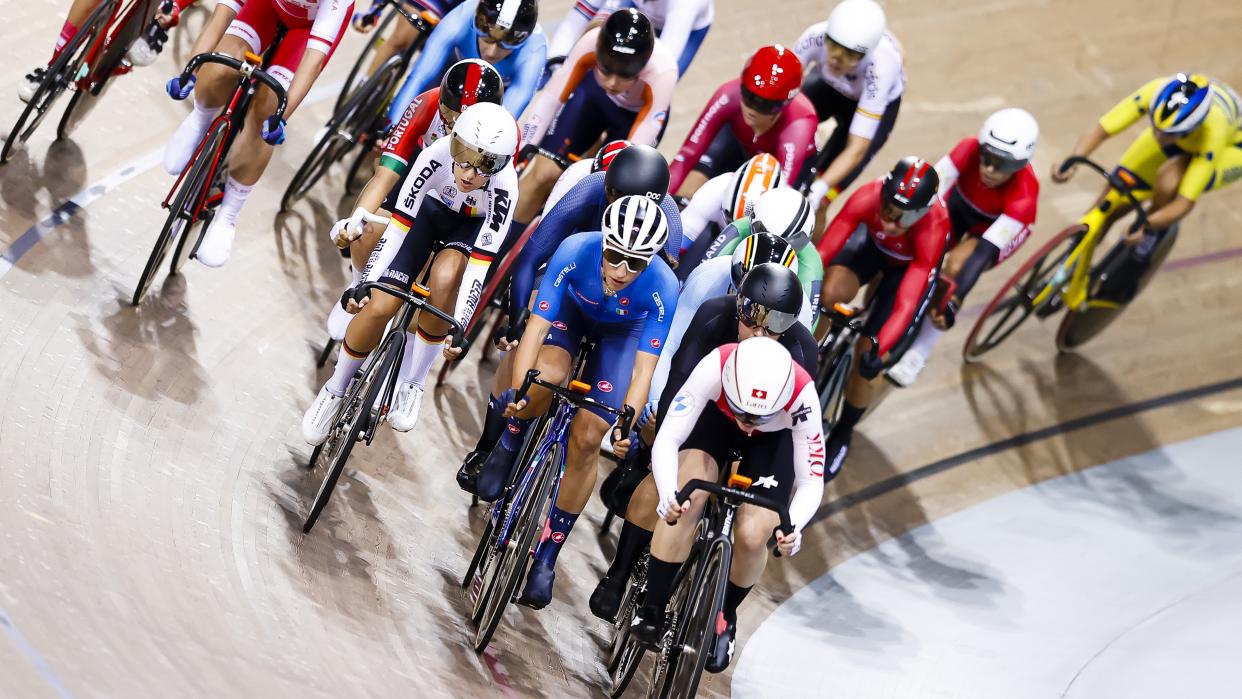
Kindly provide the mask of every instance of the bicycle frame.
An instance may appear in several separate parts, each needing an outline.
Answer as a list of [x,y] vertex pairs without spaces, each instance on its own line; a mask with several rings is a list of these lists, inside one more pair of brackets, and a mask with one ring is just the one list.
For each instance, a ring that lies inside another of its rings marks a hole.
[[106,62],[99,59],[118,43],[123,44],[116,50],[123,52],[128,50],[128,44],[132,42],[145,27],[145,22],[138,25],[137,31],[128,31],[133,25],[137,18],[154,18],[153,6],[161,0],[128,0],[128,4],[122,0],[114,0],[113,8],[104,30],[100,34],[88,54],[86,62],[90,67],[87,75],[77,82],[79,89],[87,88],[104,76],[96,70]]

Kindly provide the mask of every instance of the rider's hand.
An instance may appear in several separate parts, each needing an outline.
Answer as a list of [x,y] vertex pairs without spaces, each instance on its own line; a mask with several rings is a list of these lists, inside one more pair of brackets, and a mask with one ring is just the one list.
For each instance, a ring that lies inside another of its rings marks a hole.
[[1051,173],[1051,179],[1057,183],[1064,183],[1069,181],[1074,175],[1078,165],[1074,165],[1062,171],[1061,166],[1062,163],[1058,162],[1053,165]]
[[442,352],[446,360],[451,361],[456,361],[462,354],[465,348],[452,345],[449,340],[446,340],[444,344]]
[[829,188],[828,184],[823,179],[816,179],[809,185],[807,199],[817,210],[825,206]]
[[196,81],[196,76],[192,73],[183,84],[181,75],[176,75],[167,82],[166,86],[166,90],[170,97],[178,101],[186,99],[190,95],[194,88]]
[[859,375],[864,379],[869,381],[877,377],[883,368],[884,361],[877,351],[873,350],[863,353],[859,361]]
[[355,12],[351,19],[351,24],[356,31],[363,33],[368,33],[377,27],[379,16],[368,11],[366,12]]
[[1128,247],[1133,247],[1139,244],[1142,240],[1147,231],[1146,227],[1139,221],[1135,221],[1123,236],[1123,242]]
[[657,515],[667,523],[671,525],[675,525],[682,515],[689,510],[689,503],[678,503],[675,498],[675,494],[661,499],[657,505]]
[[801,541],[801,532],[797,528],[792,534],[786,535],[778,529],[775,534],[778,550],[783,557],[787,557],[795,555],[800,549]]
[[285,120],[272,115],[262,122],[261,135],[262,139],[270,145],[275,146],[284,142],[285,138],[285,128],[287,124]]
[[511,402],[515,394],[512,388],[501,398],[506,401],[506,406],[503,415],[506,419],[513,417],[518,413],[525,408],[529,401],[529,398],[524,398],[520,401],[516,402]]
[[635,430],[641,431],[651,422],[655,419],[658,408],[658,401],[650,401],[644,405],[634,425]]
[[370,295],[369,291],[360,298],[356,287],[351,287],[343,293],[341,300],[342,307],[350,314],[356,314],[370,302]]
[[364,207],[358,207],[349,218],[337,221],[333,226],[330,236],[336,246],[343,249],[348,247],[352,242],[359,239],[366,232],[366,223],[365,216],[369,213]]
[[623,435],[620,429],[615,427],[612,431],[612,450],[614,455],[621,459],[626,458],[633,443],[633,432],[629,435]]
[[943,313],[938,309],[932,308],[928,310],[928,319],[932,322],[933,326],[939,330],[944,331],[948,329]]
[[[158,6],[154,19],[159,26],[163,29],[168,29],[177,25],[179,20],[180,8],[175,2],[164,2]],[[167,13],[163,11],[166,6],[171,7],[171,10]]]
[[511,319],[510,322],[498,328],[493,338],[494,346],[503,351],[510,351],[517,347],[525,329],[526,324],[530,314],[528,309],[522,309],[518,314],[516,319]]

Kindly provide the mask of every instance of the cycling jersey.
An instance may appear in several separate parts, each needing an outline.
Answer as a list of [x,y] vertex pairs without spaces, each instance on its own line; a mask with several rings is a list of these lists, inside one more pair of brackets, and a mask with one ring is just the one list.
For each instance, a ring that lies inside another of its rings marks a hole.
[[813,105],[804,95],[798,94],[781,112],[775,123],[764,133],[758,134],[745,122],[741,107],[740,79],[735,78],[724,83],[718,88],[691,129],[670,166],[670,192],[677,192],[687,174],[691,171],[719,133],[725,129],[731,132],[743,149],[747,157],[763,153],[771,154],[779,160],[785,181],[791,181],[801,169],[804,160],[815,153],[815,134],[818,123]]
[[[392,101],[388,114],[389,121],[395,123],[400,117],[407,104],[417,95],[439,81],[449,65],[464,59],[479,59],[478,42],[474,21],[478,0],[468,0],[450,11],[436,26],[428,38],[411,72]],[[546,37],[538,25],[526,41],[502,60],[492,65],[500,75],[505,86],[503,102],[506,109],[516,117],[522,114],[534,94],[541,77],[546,58]]]
[[655,257],[644,271],[623,289],[612,295],[604,291],[602,269],[603,261],[603,232],[595,231],[575,234],[564,240],[553,254],[535,300],[533,313],[555,324],[562,313],[562,307],[572,304],[587,322],[598,324],[627,323],[642,320],[641,338],[636,350],[659,356],[678,300],[678,284],[673,272],[662,259]]
[[542,209],[542,215],[546,216],[559,201],[575,186],[589,175],[594,164],[593,159],[584,159],[573,163],[565,170],[557,180]]
[[[721,377],[725,362],[738,345],[729,344],[714,349],[700,360],[673,399],[660,425],[652,450],[652,474],[662,503],[672,498],[678,487],[679,452],[705,410],[718,410],[732,422],[732,414],[725,400]],[[755,427],[756,432],[767,433],[791,430],[793,440],[794,494],[787,509],[791,522],[799,531],[808,523],[820,504],[824,487],[825,452],[818,398],[813,380],[807,370],[795,363],[795,384],[792,398],[771,421]]]
[[706,234],[711,226],[721,228],[729,223],[727,214],[722,206],[726,192],[728,192],[735,173],[724,173],[711,178],[700,187],[691,198],[685,209],[681,210],[681,217],[683,230],[682,245],[683,254],[691,247],[700,236]]
[[[629,134],[614,136],[618,138],[626,138],[637,144],[656,145],[666,120],[677,78],[676,61],[658,39],[651,57],[629,89],[619,94],[603,93],[616,107],[635,114]],[[522,143],[539,143],[547,132],[558,112],[588,75],[596,70],[595,47],[600,28],[596,27],[584,34],[573,47],[562,66],[555,71],[545,87],[534,98],[523,123]]]
[[1010,177],[1003,185],[994,188],[985,185],[980,176],[979,142],[975,136],[964,139],[948,154],[941,158],[935,166],[940,179],[939,195],[949,214],[952,232],[955,242],[965,236],[979,236],[991,243],[1000,251],[997,264],[1011,255],[1029,236],[1036,217],[1039,182],[1033,166],[1029,163]]
[[800,37],[794,49],[804,68],[816,65],[819,77],[842,95],[858,103],[849,127],[849,133],[869,140],[875,137],[888,105],[901,97],[905,86],[905,79],[901,46],[892,34],[885,32],[877,46],[868,52],[851,74],[833,75],[827,70],[826,21],[810,26]]
[[[673,354],[677,352],[687,334],[701,336],[703,331],[700,311],[710,299],[736,293],[732,283],[732,260],[728,258],[715,258],[700,265],[687,279],[678,297],[678,307],[672,318],[667,341],[652,379],[649,400],[655,401],[660,399],[673,363]],[[732,310],[730,316],[734,322],[729,331],[732,335],[731,339],[713,341],[693,358],[695,362],[709,349],[725,342],[737,341],[737,320],[735,296],[728,296]],[[805,336],[809,338],[812,327],[812,304],[805,292],[798,318],[799,323],[806,331]],[[814,343],[812,338],[809,360],[812,371],[815,363]],[[795,340],[802,337],[803,333],[795,333],[791,330],[785,334]],[[680,384],[675,383],[674,392]]]
[[381,147],[380,165],[388,168],[399,174],[404,175],[410,162],[421,148],[441,137],[448,135],[449,131],[440,116],[438,99],[439,87],[435,87],[417,96],[407,107],[401,118],[392,128]]
[[903,269],[893,308],[878,334],[881,355],[888,353],[909,330],[924,301],[930,284],[934,283],[943,256],[949,229],[948,215],[937,199],[930,211],[901,236],[885,235],[880,217],[881,203],[880,194],[883,177],[861,186],[850,196],[841,210],[829,225],[818,245],[818,251],[825,266],[831,265],[856,230],[864,231],[869,240],[882,255],[889,269]]
[[[515,317],[529,298],[537,272],[567,237],[583,231],[598,230],[602,222],[603,214],[609,203],[604,186],[606,172],[589,174],[566,193],[561,200],[542,219],[519,253],[513,265],[509,305],[510,317]],[[680,248],[681,231],[680,216],[671,197],[665,196],[660,203],[669,229],[669,237],[663,249],[675,260]]]
[[[1219,188],[1242,177],[1242,101],[1228,85],[1211,79],[1211,107],[1202,124],[1191,132],[1178,138],[1170,148],[1162,149],[1154,137],[1150,124],[1121,157],[1120,166],[1132,172],[1149,190],[1162,163],[1170,157],[1186,154],[1190,156],[1190,161],[1179,185],[1178,195],[1195,202],[1203,192]],[[1163,77],[1152,80],[1124,99],[1099,119],[1099,124],[1109,136],[1119,133],[1147,115],[1153,96],[1171,78]]]
[[[464,272],[455,308],[455,316],[464,328],[473,314],[482,289],[484,277],[497,251],[509,232],[512,211],[516,208],[518,191],[516,173],[511,163],[487,181],[483,187],[469,192],[461,192],[457,189],[449,149],[450,139],[439,139],[422,150],[410,169],[410,175],[399,186],[391,219],[368,261],[364,274],[367,281],[376,281],[384,274],[402,249],[409,245],[428,245],[430,241],[407,235],[427,197],[465,218],[479,219],[477,231],[472,242],[450,240],[452,244],[470,256]],[[407,278],[397,280],[407,284],[420,268],[396,270],[399,275]]]
[[[818,252],[810,243],[795,251],[798,263],[797,274],[807,294],[812,298],[817,298],[824,274],[823,263]],[[719,257],[731,257],[738,244],[752,234],[750,218],[744,218],[731,222],[721,237],[728,241],[724,245],[715,255]]]
[[[262,54],[275,38],[281,25],[288,31],[271,58],[268,72],[288,90],[305,50],[315,50],[330,58],[341,40],[352,15],[354,3],[347,0],[251,0],[241,5],[225,33],[241,38],[255,54]],[[235,9],[236,5],[230,2],[229,7]]]
[[714,18],[714,0],[603,0],[578,0],[574,8],[559,24],[549,46],[549,57],[562,57],[567,54],[590,21],[598,15],[606,15],[621,9],[633,7],[648,17],[658,32],[658,36],[672,55],[678,57],[679,73],[683,75],[712,23]]

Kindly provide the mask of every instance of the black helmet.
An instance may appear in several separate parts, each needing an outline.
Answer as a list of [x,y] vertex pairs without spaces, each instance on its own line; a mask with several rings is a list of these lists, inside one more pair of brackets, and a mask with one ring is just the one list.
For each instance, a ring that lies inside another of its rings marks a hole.
[[606,172],[605,186],[612,196],[642,195],[659,202],[667,192],[670,180],[668,164],[664,157],[653,147],[642,144],[635,144],[621,150],[612,161]]
[[475,30],[480,38],[488,38],[499,43],[506,48],[515,48],[525,42],[536,28],[538,19],[537,0],[479,0],[475,15]]
[[655,46],[655,31],[649,18],[638,10],[631,8],[612,13],[601,27],[596,46],[596,63],[605,73],[629,79],[635,78],[648,63]]
[[440,84],[439,101],[441,106],[457,115],[466,107],[483,102],[487,103],[502,104],[503,92],[503,82],[499,73],[491,64],[479,59],[466,59],[453,64],[445,74]]
[[747,272],[757,265],[772,262],[790,269],[797,261],[796,253],[790,243],[784,239],[770,233],[758,233],[745,237],[735,249],[732,255],[731,277],[733,289],[738,289]]
[[881,204],[884,209],[893,208],[901,212],[899,217],[885,216],[883,210],[880,215],[904,228],[910,228],[928,212],[935,202],[939,183],[938,175],[935,169],[925,161],[913,156],[909,156],[900,160],[885,178],[881,190]]
[[794,271],[778,263],[766,262],[753,267],[742,280],[737,296],[737,307],[739,319],[748,326],[761,326],[773,333],[783,333],[796,323],[802,305],[803,293],[800,281]]

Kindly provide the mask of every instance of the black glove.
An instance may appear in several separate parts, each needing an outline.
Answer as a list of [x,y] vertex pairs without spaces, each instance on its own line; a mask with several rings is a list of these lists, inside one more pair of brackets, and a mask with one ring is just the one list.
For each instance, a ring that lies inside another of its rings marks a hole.
[[861,356],[859,363],[859,375],[866,380],[871,380],[878,376],[883,368],[883,362],[878,352],[873,350],[865,353]]
[[955,297],[951,297],[947,302],[942,312],[943,321],[946,329],[950,329],[954,326],[957,313],[960,305],[958,301]]
[[340,304],[343,309],[348,310],[348,302],[352,300],[360,304],[363,299],[370,298],[370,289],[363,290],[358,287],[350,287],[343,292],[340,300]]

